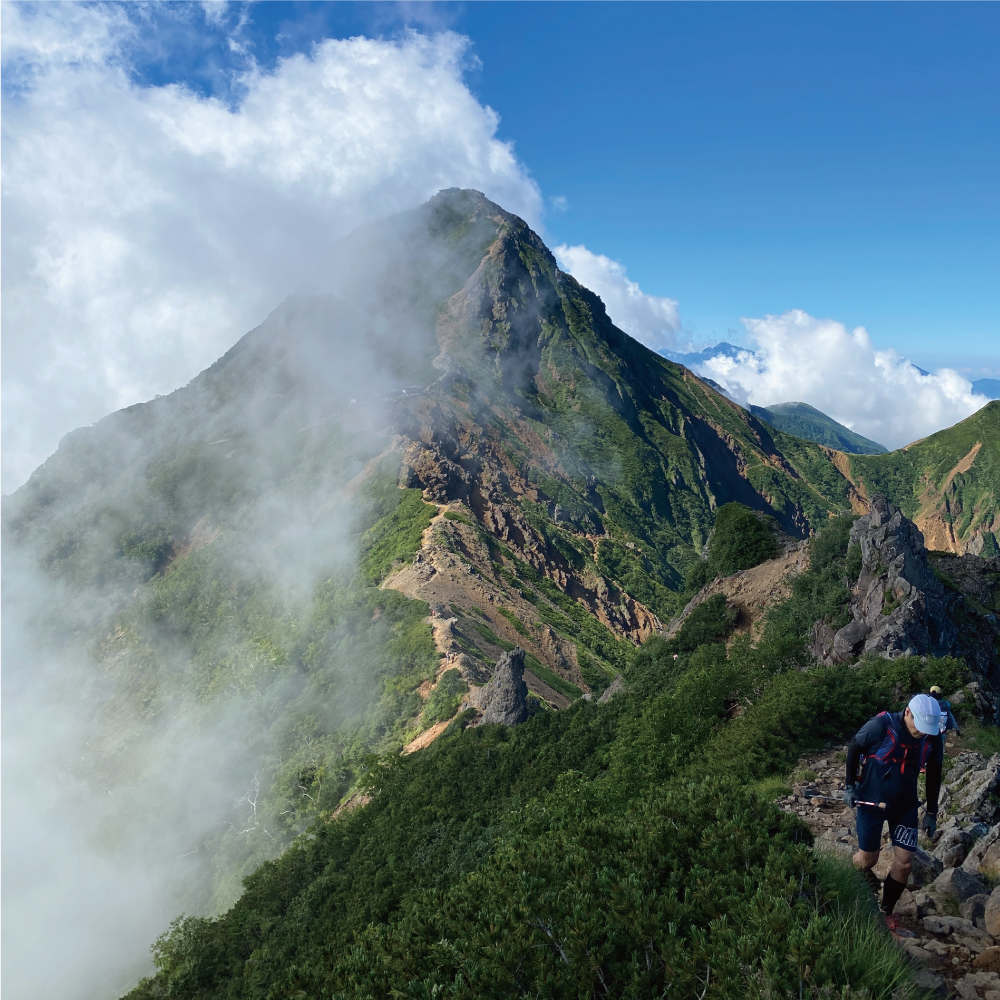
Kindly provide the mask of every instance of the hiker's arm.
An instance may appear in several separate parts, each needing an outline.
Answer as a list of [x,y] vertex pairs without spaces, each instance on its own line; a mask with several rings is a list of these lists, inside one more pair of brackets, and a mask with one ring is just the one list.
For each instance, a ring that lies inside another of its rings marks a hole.
[[866,723],[850,741],[847,751],[846,774],[845,784],[850,787],[855,785],[859,777],[858,773],[861,755],[869,752],[879,744],[884,737],[886,729],[885,717],[877,716]]
[[849,743],[847,751],[846,773],[845,784],[851,786],[855,785],[858,779],[858,772],[861,756],[863,751],[856,735]]

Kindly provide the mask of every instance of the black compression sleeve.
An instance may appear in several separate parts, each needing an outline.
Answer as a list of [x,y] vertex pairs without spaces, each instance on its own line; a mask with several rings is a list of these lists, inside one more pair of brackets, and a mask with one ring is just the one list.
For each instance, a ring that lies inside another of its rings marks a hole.
[[927,812],[936,814],[938,810],[938,802],[942,776],[942,761],[931,756],[926,765],[926,778]]
[[851,787],[856,783],[858,776],[858,771],[862,750],[856,738],[852,738],[847,750],[846,775],[846,784]]

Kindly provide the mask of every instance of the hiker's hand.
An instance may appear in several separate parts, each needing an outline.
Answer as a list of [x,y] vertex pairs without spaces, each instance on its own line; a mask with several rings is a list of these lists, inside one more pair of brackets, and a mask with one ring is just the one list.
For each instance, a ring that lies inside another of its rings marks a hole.
[[855,808],[857,801],[857,794],[854,785],[850,785],[845,788],[843,794],[843,801],[848,808]]
[[936,832],[936,828],[937,824],[936,819],[936,815],[928,812],[924,816],[922,823],[922,829],[929,838],[933,838]]

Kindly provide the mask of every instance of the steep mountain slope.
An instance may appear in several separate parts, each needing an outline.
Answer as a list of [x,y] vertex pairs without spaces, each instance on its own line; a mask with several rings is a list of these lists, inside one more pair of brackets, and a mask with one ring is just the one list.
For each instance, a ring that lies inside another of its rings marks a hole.
[[[3,508],[4,552],[36,567],[4,585],[39,598],[28,618],[31,634],[5,663],[30,674],[29,649],[43,647],[76,657],[83,675],[100,679],[101,697],[80,704],[88,737],[76,776],[102,789],[107,829],[134,829],[132,813],[174,786],[184,748],[203,732],[224,727],[233,750],[210,767],[222,808],[212,827],[168,849],[197,859],[207,897],[186,902],[187,910],[227,907],[240,892],[240,878],[279,853],[316,818],[364,798],[378,754],[391,756],[457,716],[504,651],[521,644],[534,709],[566,708],[628,668],[635,645],[653,635],[683,606],[683,576],[701,557],[719,507],[734,500],[771,517],[798,539],[864,501],[870,480],[895,467],[897,489],[913,488],[923,466],[891,455],[873,466],[770,427],[679,366],[642,347],[614,326],[598,298],[561,271],[529,226],[475,192],[447,191],[421,208],[356,232],[332,254],[326,294],[291,298],[187,387],[74,432]],[[961,475],[996,461],[996,421],[974,432],[981,447]],[[962,424],[932,449],[942,464],[969,434]],[[984,492],[975,531],[996,509]]]
[[962,422],[884,456],[851,456],[838,460],[838,465],[850,479],[862,498],[876,492],[886,494],[921,529],[928,549],[990,556],[997,553],[998,504],[1000,497],[1000,401],[993,401]]
[[751,405],[750,410],[760,419],[785,432],[847,453],[868,454],[886,454],[887,448],[852,431],[824,413],[805,403],[799,402],[789,402],[764,407]]

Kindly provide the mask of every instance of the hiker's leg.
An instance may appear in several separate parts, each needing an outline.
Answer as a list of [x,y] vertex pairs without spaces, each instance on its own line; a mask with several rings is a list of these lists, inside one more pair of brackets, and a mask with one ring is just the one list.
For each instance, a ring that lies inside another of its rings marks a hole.
[[912,869],[912,864],[913,852],[897,845],[894,848],[894,854],[892,867],[890,873],[894,880],[905,886],[908,882]]
[[853,856],[852,860],[855,867],[862,871],[870,871],[877,863],[879,859],[879,851],[865,851],[859,849]]
[[892,914],[895,906],[907,886],[912,867],[913,852],[917,845],[917,810],[915,806],[904,815],[890,821],[890,829],[893,846],[893,863],[889,874],[884,883],[882,897],[882,909],[887,914]]
[[858,839],[858,850],[853,857],[853,863],[862,873],[873,893],[877,898],[882,884],[872,870],[879,860],[884,817],[880,810],[873,811],[869,807],[859,806],[855,813],[855,823]]

